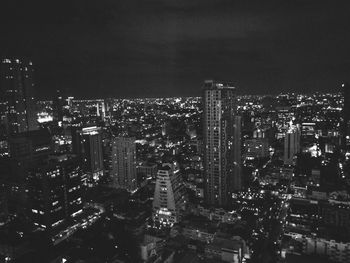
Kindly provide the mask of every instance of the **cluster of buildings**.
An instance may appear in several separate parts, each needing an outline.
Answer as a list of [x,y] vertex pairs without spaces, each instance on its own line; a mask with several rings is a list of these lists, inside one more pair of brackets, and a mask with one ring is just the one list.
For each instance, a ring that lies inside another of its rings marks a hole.
[[42,254],[41,244],[32,240],[49,240],[47,251],[57,256],[53,258],[47,253],[47,262],[77,262],[88,255],[107,262],[190,262],[255,262],[269,258],[281,263],[291,253],[318,255],[339,262],[349,262],[350,209],[349,192],[350,99],[348,86],[344,84],[340,94],[281,94],[277,96],[238,96],[234,83],[211,80],[203,81],[202,98],[162,98],[77,100],[58,90],[50,101],[37,101],[34,96],[33,63],[18,59],[2,59],[0,65],[0,234],[16,239],[0,238],[0,253],[7,262],[24,259],[28,253]]

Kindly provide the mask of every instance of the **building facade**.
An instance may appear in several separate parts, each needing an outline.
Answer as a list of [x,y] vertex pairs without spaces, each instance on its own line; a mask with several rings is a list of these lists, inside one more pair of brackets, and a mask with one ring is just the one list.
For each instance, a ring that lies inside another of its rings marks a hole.
[[301,146],[300,143],[300,139],[301,135],[300,128],[297,126],[292,126],[286,133],[284,140],[284,163],[289,165],[293,164],[294,157],[298,152],[299,154]]
[[178,163],[174,162],[172,163],[164,163],[160,169],[158,170],[154,195],[153,206],[153,220],[155,224],[161,227],[164,226],[171,226],[175,223],[179,222],[181,216],[186,204],[186,199],[185,190],[180,172]]
[[269,144],[267,139],[265,138],[254,138],[252,139],[248,139],[244,141],[244,148],[245,152],[244,153],[244,157],[247,159],[261,158],[265,158],[269,156]]
[[226,206],[229,202],[231,193],[241,189],[241,118],[236,115],[236,98],[235,89],[231,83],[223,82],[217,82],[210,80],[204,82],[203,95],[203,105],[204,115],[203,122],[204,153],[205,187],[204,196],[207,204],[218,206]]
[[58,155],[56,156],[51,156],[47,163],[40,166],[30,172],[27,181],[27,191],[29,198],[31,209],[30,215],[35,225],[40,228],[50,231],[55,229],[61,225],[67,220],[72,219],[77,215],[82,212],[83,207],[82,198],[82,178],[83,172],[80,159],[73,155]]
[[18,59],[6,59],[8,58],[0,60],[0,104],[1,126],[5,127],[6,133],[10,135],[22,132],[37,130],[37,125],[36,108],[34,95],[33,70],[32,62],[25,62]]
[[110,175],[112,179],[113,183],[115,187],[124,189],[130,192],[134,192],[137,188],[136,160],[136,151],[135,138],[123,137],[119,137],[111,139],[111,168]]
[[72,136],[73,152],[82,158],[84,171],[86,172],[87,177],[85,180],[85,184],[89,186],[93,186],[97,184],[104,175],[103,155],[102,144],[102,134],[101,128],[94,126],[80,129],[72,132]]

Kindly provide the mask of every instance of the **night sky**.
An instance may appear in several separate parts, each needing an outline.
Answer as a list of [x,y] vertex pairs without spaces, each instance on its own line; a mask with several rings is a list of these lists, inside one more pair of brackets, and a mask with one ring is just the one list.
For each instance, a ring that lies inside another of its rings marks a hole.
[[240,94],[276,94],[280,92],[294,91],[299,92],[336,91],[342,81],[350,80],[350,1],[332,0],[328,1],[314,0],[243,1],[223,0],[127,0],[7,1],[2,0],[0,6],[0,56],[31,58],[36,67],[35,75],[38,97],[50,99],[55,89],[63,89],[70,95],[81,98],[187,96],[200,96],[203,80],[212,78],[234,81]]

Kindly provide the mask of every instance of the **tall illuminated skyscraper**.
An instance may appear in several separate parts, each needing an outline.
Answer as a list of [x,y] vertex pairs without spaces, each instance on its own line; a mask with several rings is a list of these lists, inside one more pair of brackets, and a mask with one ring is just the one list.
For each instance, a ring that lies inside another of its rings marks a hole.
[[111,140],[111,168],[110,175],[113,181],[114,185],[118,188],[126,189],[127,191],[131,192],[135,191],[137,187],[136,172],[136,151],[135,138],[125,137],[118,137]]
[[98,183],[98,182],[104,174],[103,156],[102,145],[102,139],[101,128],[94,126],[92,127],[88,127],[72,132],[72,136],[73,152],[80,156],[82,158],[84,171],[87,173],[86,183],[90,186],[93,186]]
[[74,218],[78,214],[82,212],[83,205],[82,201],[81,178],[83,173],[81,165],[80,159],[73,155],[68,155],[52,155],[47,162],[38,166],[30,172],[27,178],[27,191],[31,210],[29,214],[36,226],[46,230],[52,230],[57,228],[64,224],[67,220]]
[[16,59],[2,59],[0,62],[0,104],[1,106],[0,111],[2,125],[6,127],[7,134],[14,134],[22,132],[36,130],[37,128],[37,122],[35,108],[35,101],[33,91],[34,87],[33,78],[33,71],[32,62],[27,63]]
[[242,120],[241,116],[234,116],[233,138],[232,144],[233,146],[233,153],[230,153],[228,160],[233,160],[233,176],[230,181],[231,191],[237,191],[241,190],[242,186],[242,169],[241,171],[242,165],[242,143],[241,138]]
[[284,163],[289,165],[293,164],[293,160],[295,155],[300,152],[300,147],[301,149],[300,142],[301,132],[299,126],[292,126],[286,133],[284,141]]
[[[48,157],[52,153],[51,140],[51,135],[48,130],[42,129],[33,131],[25,132],[12,135],[9,140],[10,159],[9,161],[11,180],[10,179],[12,187],[7,188],[10,190],[9,210],[18,213],[22,213],[27,207],[25,195],[25,190],[26,180],[30,171],[41,165]],[[1,174],[5,171],[1,170]]]
[[228,205],[232,192],[241,189],[241,147],[240,143],[241,129],[241,118],[236,115],[236,100],[235,89],[231,83],[227,82],[217,82],[212,80],[208,80],[204,82],[203,93],[203,104],[204,116],[203,121],[204,153],[205,187],[204,196],[207,204],[217,206],[224,206]]
[[60,90],[57,90],[55,95],[53,99],[52,110],[53,108],[53,120],[56,122],[62,122],[63,120],[64,111],[64,107],[66,104],[66,102]]

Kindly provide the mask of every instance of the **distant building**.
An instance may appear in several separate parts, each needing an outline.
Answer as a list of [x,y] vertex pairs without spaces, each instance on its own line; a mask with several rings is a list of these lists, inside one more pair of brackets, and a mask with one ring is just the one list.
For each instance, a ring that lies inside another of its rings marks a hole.
[[83,172],[80,160],[75,155],[58,155],[56,156],[51,156],[49,162],[46,164],[41,165],[30,172],[27,181],[27,191],[31,208],[30,215],[33,221],[36,226],[49,231],[54,229],[65,223],[65,221],[73,218],[82,211],[83,206],[82,199],[82,193],[81,189],[82,185],[82,178]]
[[304,139],[311,138],[309,137],[314,138],[314,137],[316,133],[316,123],[312,122],[306,122],[301,124],[301,137],[303,137]]
[[105,120],[106,116],[106,112],[105,101],[98,101],[96,105],[96,112],[97,116],[99,116],[103,119],[101,120]]
[[300,152],[300,128],[297,126],[292,126],[286,133],[284,140],[284,163],[289,165],[293,164],[293,160],[295,155]]
[[8,212],[8,194],[10,186],[9,185],[9,181],[11,174],[9,163],[9,158],[7,157],[3,157],[1,158],[0,159],[0,172],[1,170],[0,177],[0,225],[5,221],[7,220]]
[[210,221],[208,218],[190,215],[183,219],[180,223],[175,225],[171,230],[171,235],[175,236],[179,233],[188,239],[200,241],[206,243],[212,242],[217,232],[218,228],[218,222]]
[[104,174],[107,178],[111,179],[110,177],[110,173],[112,169],[112,148],[110,135],[106,135],[102,140],[103,159],[104,167],[105,174]]
[[206,203],[210,205],[221,206],[227,206],[230,196],[232,192],[241,189],[241,147],[240,143],[241,131],[241,118],[236,115],[236,95],[235,89],[231,83],[225,82],[218,82],[210,80],[204,82],[203,93],[203,101],[204,115],[203,122],[204,154],[205,188],[204,195]]
[[342,180],[339,168],[338,160],[336,159],[331,159],[333,160],[324,161],[321,163],[320,172],[320,186],[322,190],[329,192],[338,190],[340,185],[342,184]]
[[10,183],[8,188],[9,192],[9,210],[12,212],[23,212],[27,207],[25,203],[25,189],[26,179],[30,171],[47,160],[48,155],[52,153],[51,140],[51,136],[48,130],[36,130],[32,131],[15,134],[9,140],[10,160],[9,158],[10,175],[8,183]]
[[[232,146],[228,146],[228,150],[230,150],[230,147],[233,147],[232,152],[232,153],[227,156],[226,162],[229,164],[231,159],[232,161],[233,159],[233,176],[230,178],[229,183],[229,193],[230,193],[241,190],[242,186],[242,169],[241,171],[242,163],[242,153],[241,148],[242,150],[241,133],[242,121],[241,116],[235,116],[234,119],[233,133],[233,137]],[[230,138],[226,143],[230,144]]]
[[253,138],[265,138],[265,131],[261,129],[255,129],[253,132]]
[[231,239],[223,238],[219,237],[215,237],[212,242],[206,245],[205,250],[205,255],[207,258],[211,258],[220,260],[224,262],[237,263],[242,263],[244,258],[247,254],[247,248],[244,240],[238,236],[236,236]]
[[104,174],[103,158],[102,143],[102,139],[101,128],[94,126],[92,127],[88,127],[73,131],[72,136],[73,152],[82,158],[83,164],[83,168],[87,175],[87,178],[85,178],[85,183],[90,186],[93,186],[98,183],[98,182]]
[[263,158],[268,157],[269,155],[269,144],[267,139],[263,138],[255,138],[253,139],[248,139],[244,141],[244,151],[245,149],[244,155],[246,159]]
[[192,138],[189,142],[189,145],[193,150],[194,153],[199,154],[201,155],[203,151],[203,143],[202,139],[201,139],[197,137],[194,137],[196,138]]
[[346,263],[350,262],[350,243],[338,242],[334,240],[330,240],[322,238],[318,238],[309,236],[302,236],[302,251],[304,254],[324,256],[331,260],[333,262]]
[[146,179],[149,178],[155,179],[157,174],[157,164],[145,162],[142,162],[138,164],[136,168],[137,170],[137,174],[140,174],[146,177]]
[[[289,126],[289,123],[294,119],[295,115],[293,111],[291,106],[287,105],[282,105],[284,104],[288,104],[288,102],[280,102],[281,104],[281,106],[277,106],[276,109],[277,118],[276,121],[276,125],[278,129],[279,132],[284,133],[288,130]],[[286,98],[281,99],[284,100],[288,98]],[[277,136],[278,137],[279,137],[278,133]]]
[[207,208],[199,205],[194,211],[198,214],[207,218],[212,221],[227,223],[233,223],[237,221],[241,217],[237,214],[230,211],[226,211],[225,209],[221,208]]
[[115,99],[109,98],[108,98],[104,100],[105,110],[105,114],[106,118],[111,119],[112,119],[113,114],[114,100]]
[[31,166],[35,166],[39,163],[43,161],[48,155],[52,153],[51,135],[48,130],[43,129],[41,130],[31,131],[18,134],[14,135],[9,139],[10,157],[21,163],[17,164],[20,166],[26,165]]
[[63,121],[64,111],[64,107],[66,104],[67,103],[63,96],[61,91],[59,90],[57,90],[55,95],[53,99],[52,109],[53,111],[53,120],[57,122],[61,122]]
[[153,218],[154,222],[160,226],[171,226],[175,223],[179,222],[182,212],[185,208],[186,203],[185,190],[180,173],[178,164],[176,162],[172,163],[164,163],[160,169],[158,170],[154,195],[153,206]]
[[11,59],[5,58],[0,61],[0,108],[1,126],[5,127],[7,134],[14,134],[22,132],[37,130],[37,121],[35,100],[34,96],[33,69],[32,62],[25,62],[18,59]]
[[134,192],[137,188],[136,165],[136,151],[135,138],[123,137],[118,137],[111,140],[111,148],[112,146],[111,155],[111,168],[110,175],[115,187],[124,189],[130,192]]
[[338,227],[343,229],[344,232],[345,228],[350,234],[350,203],[348,202],[344,202],[332,200],[322,205],[321,210],[323,224],[330,228]]
[[342,130],[342,145],[344,149],[348,143],[346,142],[350,140],[350,86],[348,83],[344,83],[343,85],[342,83],[342,93],[344,102],[342,112],[342,124],[341,122]]

